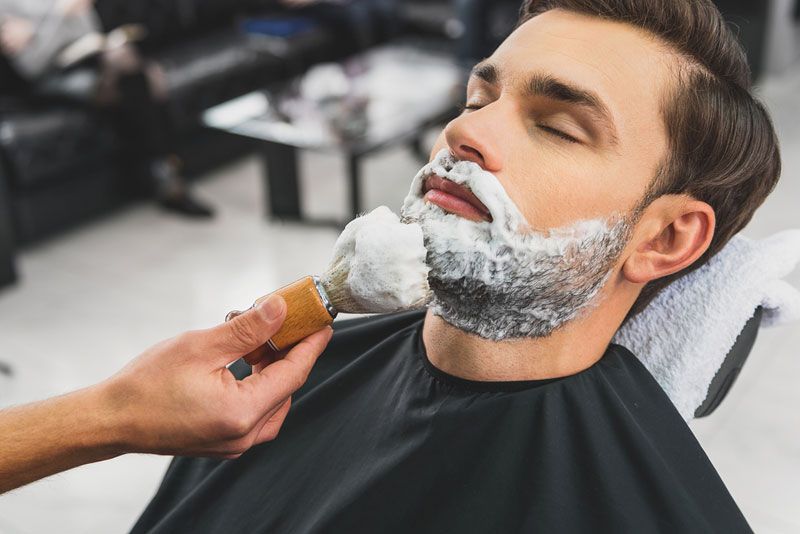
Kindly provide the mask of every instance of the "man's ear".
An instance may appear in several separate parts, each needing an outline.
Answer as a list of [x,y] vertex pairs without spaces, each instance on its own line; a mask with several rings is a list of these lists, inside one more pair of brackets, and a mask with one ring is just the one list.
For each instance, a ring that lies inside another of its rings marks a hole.
[[708,204],[685,195],[668,195],[655,200],[649,207],[640,221],[639,228],[634,238],[638,244],[622,266],[622,273],[629,282],[641,284],[681,271],[696,261],[707,249],[714,235],[715,223],[715,214],[713,208]]

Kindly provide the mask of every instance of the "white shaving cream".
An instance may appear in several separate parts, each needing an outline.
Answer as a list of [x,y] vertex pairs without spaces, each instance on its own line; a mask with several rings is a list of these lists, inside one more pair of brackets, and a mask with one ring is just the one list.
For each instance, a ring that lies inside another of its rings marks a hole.
[[322,281],[326,287],[336,286],[348,293],[354,304],[354,308],[341,311],[369,313],[385,313],[423,307],[431,297],[428,282],[428,269],[422,229],[417,223],[404,224],[387,206],[382,206],[369,213],[353,220],[347,225],[335,244],[332,263]]
[[[493,340],[546,336],[591,304],[608,278],[614,262],[624,247],[632,226],[626,218],[617,216],[604,220],[581,220],[567,227],[549,230],[545,233],[534,231],[494,175],[469,161],[456,161],[447,150],[443,150],[416,175],[402,209],[403,221],[420,223],[424,234],[432,295],[431,310],[449,323],[465,331]],[[493,221],[472,221],[451,213],[423,199],[424,179],[434,174],[467,187],[489,210]]]

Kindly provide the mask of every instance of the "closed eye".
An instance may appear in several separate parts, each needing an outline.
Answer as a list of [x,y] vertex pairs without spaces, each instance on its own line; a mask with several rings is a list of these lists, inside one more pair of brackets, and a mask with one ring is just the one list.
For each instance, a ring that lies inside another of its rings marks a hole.
[[544,125],[538,125],[539,128],[553,135],[572,143],[580,143],[579,140],[567,134],[560,130]]
[[[537,125],[540,129],[550,134],[560,138],[566,141],[571,143],[575,143],[579,144],[581,142],[574,137],[569,135],[562,131],[552,127],[545,125]],[[460,107],[461,114],[467,111],[473,111],[481,109],[484,106],[475,104],[465,104]]]

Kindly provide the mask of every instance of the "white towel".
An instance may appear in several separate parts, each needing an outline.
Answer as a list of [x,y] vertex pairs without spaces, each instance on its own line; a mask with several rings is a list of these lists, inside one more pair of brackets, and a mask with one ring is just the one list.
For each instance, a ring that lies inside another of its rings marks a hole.
[[753,240],[737,235],[704,266],[675,281],[661,291],[642,312],[623,325],[614,337],[613,342],[624,346],[637,356],[666,392],[684,419],[689,420],[705,399],[711,382],[747,321],[752,317],[757,307],[763,306],[762,326],[772,326],[800,319],[800,292],[782,279],[794,269],[800,259],[800,229],[785,231],[763,240]]

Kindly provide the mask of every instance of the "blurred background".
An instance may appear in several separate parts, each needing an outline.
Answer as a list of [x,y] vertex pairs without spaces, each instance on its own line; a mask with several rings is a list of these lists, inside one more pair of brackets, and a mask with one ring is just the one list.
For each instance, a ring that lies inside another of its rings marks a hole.
[[[442,126],[459,111],[468,68],[491,52],[513,27],[520,1],[486,0],[275,0],[0,0],[0,347],[0,408],[52,396],[103,380],[151,344],[186,330],[214,325],[230,310],[248,306],[255,298],[299,277],[323,271],[342,225],[355,214],[384,204],[396,211]],[[800,327],[762,330],[740,379],[716,412],[691,424],[694,431],[756,532],[800,533],[800,396],[798,392]],[[760,94],[772,112],[783,145],[784,173],[780,185],[744,233],[755,238],[800,225],[800,8],[797,0],[718,0],[718,4],[746,47]],[[169,458],[131,455],[61,474],[0,497],[0,534],[122,532],[131,527],[158,484]],[[800,287],[800,271],[788,279]]]

